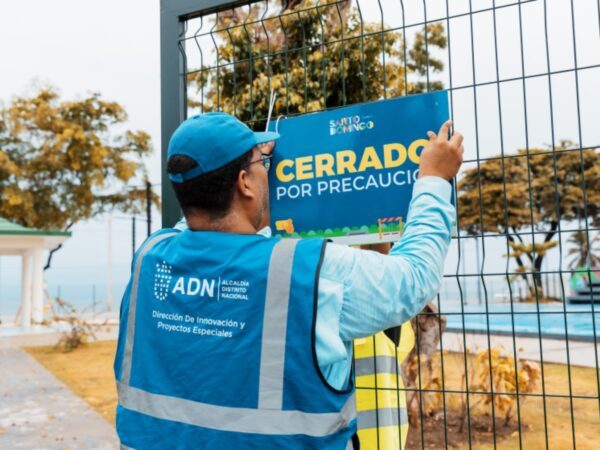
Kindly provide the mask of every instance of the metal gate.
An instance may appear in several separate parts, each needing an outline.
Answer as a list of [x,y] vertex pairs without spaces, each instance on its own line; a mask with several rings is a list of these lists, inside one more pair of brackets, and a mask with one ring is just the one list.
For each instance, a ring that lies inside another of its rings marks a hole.
[[[161,0],[162,127],[163,165],[170,134],[187,115],[220,109],[237,115],[252,127],[264,128],[271,90],[278,94],[273,114],[289,116],[352,104],[443,89],[449,91],[454,126],[465,135],[465,163],[454,185],[458,204],[457,225],[445,270],[444,283],[437,298],[412,322],[418,344],[401,367],[410,424],[407,448],[473,447],[478,448],[593,448],[600,439],[600,380],[597,338],[600,289],[600,153],[600,0],[280,0],[235,2],[224,0]],[[180,213],[167,178],[163,178],[163,226],[173,225]]]

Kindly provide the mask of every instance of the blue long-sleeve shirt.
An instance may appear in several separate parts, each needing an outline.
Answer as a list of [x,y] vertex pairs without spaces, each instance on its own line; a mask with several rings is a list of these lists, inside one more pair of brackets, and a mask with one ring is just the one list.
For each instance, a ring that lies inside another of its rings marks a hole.
[[315,343],[318,362],[323,374],[331,385],[339,389],[347,385],[351,367],[353,339],[372,335],[380,331],[399,325],[415,316],[437,293],[441,284],[444,262],[451,239],[451,232],[455,216],[455,209],[451,202],[451,185],[445,180],[435,177],[424,177],[415,183],[408,216],[401,240],[393,246],[389,255],[333,244],[327,245],[319,281],[317,318]]
[[[445,180],[435,177],[423,177],[415,183],[408,216],[401,240],[394,245],[389,255],[333,244],[327,244],[319,280],[315,347],[318,363],[323,374],[330,384],[339,389],[347,385],[351,369],[353,339],[372,335],[378,332],[401,324],[416,315],[436,294],[441,284],[444,262],[450,241],[455,210],[451,202],[451,185]],[[180,221],[175,228],[186,228],[185,221]]]

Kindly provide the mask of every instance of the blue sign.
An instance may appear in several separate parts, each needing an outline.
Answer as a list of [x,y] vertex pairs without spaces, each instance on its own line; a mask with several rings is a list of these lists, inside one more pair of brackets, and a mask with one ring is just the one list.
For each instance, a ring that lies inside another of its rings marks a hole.
[[398,239],[407,213],[414,183],[417,179],[420,153],[428,141],[426,131],[437,131],[448,118],[448,96],[446,90],[433,93],[399,98],[351,106],[324,112],[283,119],[269,125],[271,130],[277,129],[281,136],[277,143],[273,157],[270,184],[270,201],[273,233],[281,235],[306,237],[315,236],[325,237],[347,244],[357,244],[394,241]]

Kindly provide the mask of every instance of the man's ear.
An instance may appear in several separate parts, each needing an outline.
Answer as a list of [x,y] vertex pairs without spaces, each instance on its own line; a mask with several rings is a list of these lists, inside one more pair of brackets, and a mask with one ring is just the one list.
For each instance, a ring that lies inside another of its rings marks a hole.
[[251,199],[255,197],[255,186],[251,176],[246,170],[241,170],[238,175],[236,183],[236,187],[237,191],[241,198]]

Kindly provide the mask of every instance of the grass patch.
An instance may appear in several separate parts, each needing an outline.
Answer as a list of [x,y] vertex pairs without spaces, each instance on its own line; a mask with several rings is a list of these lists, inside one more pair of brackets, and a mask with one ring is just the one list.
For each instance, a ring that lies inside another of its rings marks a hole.
[[[116,341],[102,341],[88,344],[69,353],[58,351],[53,347],[31,347],[26,349],[31,355],[87,402],[107,420],[114,424],[117,396],[112,366],[116,345]],[[577,449],[595,449],[600,439],[600,420],[598,399],[573,399],[573,411]],[[552,449],[572,448],[573,437],[571,430],[571,407],[569,398],[546,398],[546,413],[548,432],[548,447]],[[523,448],[533,449],[545,448],[544,406],[541,397],[531,397],[525,400],[521,407],[521,437]],[[566,365],[544,363],[545,389],[547,395],[569,395],[568,370]],[[598,397],[595,369],[571,366],[571,375],[573,394],[583,396]],[[445,354],[444,358],[445,380],[445,389],[461,389],[461,380],[464,369],[464,362],[461,354]],[[492,448],[492,432],[479,429],[472,434],[474,449]],[[518,430],[497,440],[497,448],[503,449],[519,448]],[[449,406],[457,403],[452,394],[446,394],[446,401]],[[443,431],[444,421],[441,417],[438,429]],[[426,434],[426,448],[435,442],[429,442]],[[542,393],[541,382],[535,393]],[[459,447],[468,448],[468,444],[459,444]],[[445,447],[442,439],[441,448]],[[430,430],[427,435],[433,436]]]
[[65,352],[56,349],[52,346],[46,347],[28,347],[24,348],[27,352],[84,400],[103,417],[114,425],[115,420],[117,397],[116,387],[113,370],[113,363],[116,346],[116,341],[98,341],[81,346],[71,352]]

